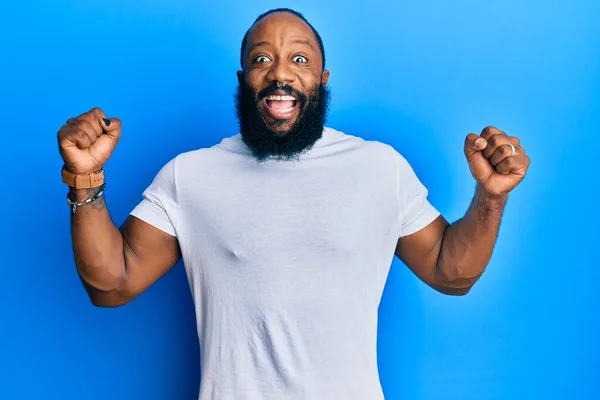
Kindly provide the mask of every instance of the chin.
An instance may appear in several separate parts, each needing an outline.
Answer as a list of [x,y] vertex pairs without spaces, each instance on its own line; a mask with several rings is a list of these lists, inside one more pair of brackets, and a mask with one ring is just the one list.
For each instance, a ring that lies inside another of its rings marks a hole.
[[279,137],[281,137],[285,136],[291,132],[295,124],[295,121],[294,123],[286,121],[280,121],[273,124],[268,124],[267,127],[274,133]]
[[263,120],[267,128],[272,131],[275,135],[279,137],[283,137],[292,131],[297,122],[297,118],[292,119],[280,120],[274,120],[270,118],[266,119],[264,114],[263,116]]

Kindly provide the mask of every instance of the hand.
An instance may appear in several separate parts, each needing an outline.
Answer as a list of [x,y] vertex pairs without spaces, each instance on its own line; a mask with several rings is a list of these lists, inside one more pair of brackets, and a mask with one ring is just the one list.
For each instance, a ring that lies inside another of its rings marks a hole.
[[74,118],[70,118],[61,128],[57,134],[60,154],[64,161],[67,169],[71,172],[77,174],[85,174],[100,170],[113,152],[119,140],[121,132],[121,121],[117,118],[108,118],[100,108],[93,109]]
[[[466,137],[464,150],[472,175],[480,186],[491,196],[505,196],[517,186],[523,179],[530,164],[530,160],[525,154],[525,149],[520,146],[519,138],[509,136],[504,132],[492,127],[487,127],[478,135],[471,133]],[[512,148],[511,143],[515,150],[514,156]]]

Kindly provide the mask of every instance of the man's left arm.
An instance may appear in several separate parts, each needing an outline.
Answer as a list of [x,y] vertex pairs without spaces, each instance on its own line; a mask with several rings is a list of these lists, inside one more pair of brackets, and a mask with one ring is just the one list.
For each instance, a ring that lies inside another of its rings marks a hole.
[[464,217],[450,225],[441,215],[426,227],[415,233],[402,237],[398,241],[395,253],[421,280],[442,293],[453,295],[465,295],[483,273],[491,258],[498,234],[501,219],[509,194],[523,179],[531,162],[516,137],[512,137],[494,127],[486,127],[480,135],[469,134],[465,141],[465,153],[471,172],[477,183],[475,195]]

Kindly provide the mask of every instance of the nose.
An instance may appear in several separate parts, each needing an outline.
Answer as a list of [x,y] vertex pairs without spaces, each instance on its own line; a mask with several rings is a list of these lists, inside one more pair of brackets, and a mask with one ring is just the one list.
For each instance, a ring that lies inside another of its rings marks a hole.
[[267,78],[271,84],[279,82],[283,84],[288,84],[294,81],[295,77],[291,69],[289,64],[285,61],[275,61],[272,65],[267,75]]

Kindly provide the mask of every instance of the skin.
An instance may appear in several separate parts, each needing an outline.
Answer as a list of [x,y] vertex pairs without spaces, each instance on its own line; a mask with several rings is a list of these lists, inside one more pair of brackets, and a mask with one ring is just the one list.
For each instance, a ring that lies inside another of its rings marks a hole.
[[[442,293],[450,295],[465,295],[481,276],[489,263],[498,234],[502,214],[510,192],[522,181],[530,164],[530,159],[526,156],[518,138],[509,136],[504,132],[492,126],[484,128],[480,135],[471,133],[465,138],[464,151],[471,172],[477,183],[474,197],[464,217],[450,225],[443,216],[438,217],[433,223],[421,230],[398,240],[395,253],[422,281]],[[517,151],[512,155],[511,143]]]
[[[421,280],[440,292],[455,295],[466,294],[481,275],[489,262],[497,236],[503,210],[509,194],[523,179],[530,162],[518,140],[495,128],[487,127],[479,135],[469,134],[465,140],[464,153],[477,184],[473,200],[464,217],[451,225],[441,216],[422,230],[398,240],[395,253]],[[179,245],[176,238],[132,216],[128,217],[122,226],[118,227],[111,221],[103,196],[94,202],[79,208],[72,216],[72,242],[76,265],[83,284],[93,304],[103,307],[117,307],[133,300],[172,268],[181,257]],[[251,29],[244,57],[244,71],[237,71],[240,82],[244,80],[257,93],[276,82],[283,82],[306,95],[320,82],[326,86],[330,71],[323,70],[321,54],[316,39],[309,26],[300,19],[288,13],[276,13],[264,18]],[[67,121],[58,132],[59,150],[67,169],[74,173],[85,174],[101,169],[115,149],[121,134],[121,121],[117,118],[108,119],[101,109],[95,108]],[[270,128],[284,134],[297,121],[299,110],[287,119],[278,120],[264,113],[264,118]],[[71,199],[82,201],[94,195],[99,189],[80,190],[70,189]],[[513,144],[518,152],[512,157],[509,144]]]
[[[264,18],[254,25],[249,34],[243,58],[244,62],[244,70],[237,72],[239,82],[245,81],[256,94],[278,82],[285,84],[307,96],[320,81],[325,87],[329,78],[329,70],[323,70],[322,57],[317,40],[308,24],[290,13],[281,12],[272,14]],[[282,121],[275,118],[265,111],[266,106],[265,102],[260,102],[259,108],[268,127],[278,133],[283,134],[292,128],[299,116],[300,110],[296,109],[292,116]]]
[[[94,202],[77,209],[71,220],[73,251],[78,272],[84,286],[93,304],[102,307],[117,307],[134,299],[174,266],[180,257],[180,252],[177,239],[130,215],[120,229],[111,221],[103,196]],[[101,109],[95,108],[70,120],[58,131],[59,150],[66,166],[71,172],[79,174],[89,173],[101,169],[112,153],[119,140],[121,132],[121,121],[111,117],[109,126],[102,120],[107,117]],[[94,195],[100,189],[83,189],[77,190],[70,188],[70,197],[78,202]]]

